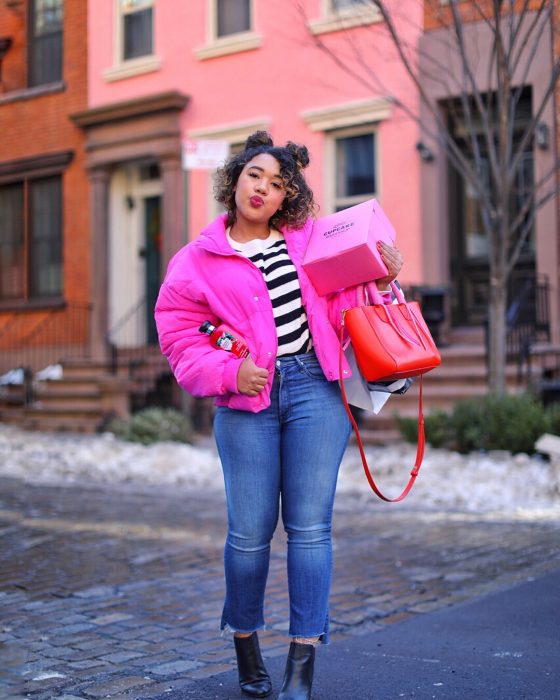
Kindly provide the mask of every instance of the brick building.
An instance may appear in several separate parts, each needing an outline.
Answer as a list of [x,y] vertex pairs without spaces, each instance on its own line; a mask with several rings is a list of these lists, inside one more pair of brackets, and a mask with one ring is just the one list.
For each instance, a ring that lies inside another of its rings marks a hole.
[[69,118],[70,114],[83,109],[87,103],[87,1],[79,0],[65,3],[61,0],[1,0],[0,5],[0,373],[34,359],[35,367],[56,361],[62,345],[71,345],[74,351],[87,348],[90,287],[89,183],[84,166],[84,135]]

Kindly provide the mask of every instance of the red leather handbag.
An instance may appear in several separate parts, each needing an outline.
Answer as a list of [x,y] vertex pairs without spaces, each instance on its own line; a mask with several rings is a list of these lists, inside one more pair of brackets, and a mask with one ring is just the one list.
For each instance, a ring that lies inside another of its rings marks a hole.
[[383,500],[393,502],[403,500],[410,491],[418,474],[423,458],[425,442],[422,406],[422,375],[440,365],[441,357],[424,320],[417,302],[406,302],[400,287],[392,282],[391,287],[398,304],[385,304],[374,283],[368,286],[369,293],[380,302],[356,307],[345,311],[340,332],[340,376],[343,377],[342,368],[344,328],[350,340],[361,373],[367,382],[388,381],[409,377],[420,377],[418,433],[417,455],[408,484],[398,498],[388,498],[381,493],[374,481],[366,459],[358,428],[348,404],[343,379],[341,383],[341,391],[348,415],[355,431],[365,473],[371,488]]

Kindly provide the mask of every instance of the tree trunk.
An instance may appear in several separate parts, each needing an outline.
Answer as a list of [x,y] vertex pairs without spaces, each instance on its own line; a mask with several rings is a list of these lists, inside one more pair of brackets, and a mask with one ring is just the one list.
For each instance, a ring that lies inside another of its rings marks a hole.
[[489,316],[488,381],[489,390],[492,394],[501,395],[506,393],[505,373],[506,359],[506,282],[492,277],[490,285]]

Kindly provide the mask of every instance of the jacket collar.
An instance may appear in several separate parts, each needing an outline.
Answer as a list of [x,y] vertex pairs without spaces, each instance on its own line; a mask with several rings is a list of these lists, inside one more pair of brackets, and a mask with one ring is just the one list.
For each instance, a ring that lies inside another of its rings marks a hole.
[[[230,255],[235,254],[227,240],[226,229],[227,214],[224,213],[211,222],[201,233],[199,237],[192,244],[210,252],[225,255]],[[312,225],[312,219],[308,219],[301,230],[293,230],[285,228],[279,229],[285,238],[289,251],[294,250],[294,251],[306,246],[308,237],[306,234]]]

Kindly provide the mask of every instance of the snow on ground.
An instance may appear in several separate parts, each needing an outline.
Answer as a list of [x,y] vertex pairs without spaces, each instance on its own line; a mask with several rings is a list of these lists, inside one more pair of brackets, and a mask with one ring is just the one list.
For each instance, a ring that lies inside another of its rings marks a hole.
[[[0,425],[0,475],[18,478],[34,483],[60,483],[84,480],[107,483],[122,482],[174,486],[187,490],[221,491],[223,487],[219,459],[210,439],[196,446],[168,442],[147,446],[124,442],[109,433],[93,436],[24,432],[12,427]],[[463,510],[474,512],[494,511],[560,518],[560,500],[559,469],[538,456],[512,455],[506,452],[461,454],[427,447],[421,471],[413,490],[405,503],[412,507]],[[403,445],[367,449],[368,460],[378,486],[391,497],[397,495],[404,486],[415,458],[415,447]],[[367,484],[357,448],[350,446],[345,456],[339,479],[339,492],[354,496],[360,500],[377,500]]]

